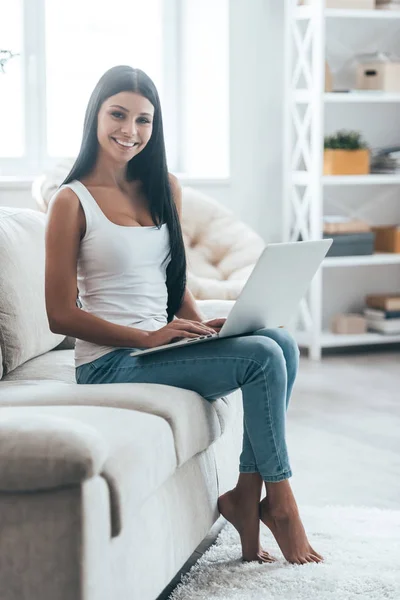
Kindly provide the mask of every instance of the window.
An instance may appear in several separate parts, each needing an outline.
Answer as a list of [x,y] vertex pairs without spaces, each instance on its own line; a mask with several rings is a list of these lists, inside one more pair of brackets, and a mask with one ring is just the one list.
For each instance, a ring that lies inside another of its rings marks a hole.
[[101,75],[109,68],[115,65],[124,64],[141,67],[152,79],[162,97],[162,0],[114,0],[110,3],[102,3],[97,0],[46,0],[46,23],[47,145],[49,155],[53,157],[74,156],[79,150],[83,124],[84,112],[91,93]]
[[21,54],[7,62],[5,75],[0,74],[0,175],[34,175],[54,165],[63,158],[76,156],[80,146],[85,110],[91,93],[100,76],[110,67],[121,63],[138,67],[148,73],[156,85],[161,99],[169,170],[176,172],[215,177],[228,175],[228,102],[228,0],[220,0],[214,4],[209,0],[114,0],[110,3],[100,3],[95,0],[0,0],[0,15],[8,15],[0,20],[0,49],[5,48]]
[[183,62],[182,75],[182,125],[183,145],[185,152],[182,158],[182,170],[189,173],[196,172],[199,166],[204,174],[229,176],[229,97],[228,74],[229,43],[228,39],[229,25],[227,2],[211,0],[189,0],[182,3],[183,41],[184,52],[182,58]]
[[[23,156],[25,143],[24,135],[25,121],[23,101],[23,73],[21,61],[21,56],[16,56],[7,61],[4,67],[5,74],[0,73],[0,158],[10,158]],[[6,19],[0,18],[0,50],[7,51],[21,55],[23,51],[22,45],[23,39],[22,0],[15,0],[11,2],[0,0],[0,15],[7,15]],[[9,55],[4,53],[4,58]]]

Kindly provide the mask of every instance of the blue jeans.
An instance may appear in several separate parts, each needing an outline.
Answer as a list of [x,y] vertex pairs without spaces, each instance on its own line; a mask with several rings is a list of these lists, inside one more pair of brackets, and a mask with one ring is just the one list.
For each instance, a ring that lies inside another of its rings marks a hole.
[[225,338],[137,357],[130,357],[131,348],[118,349],[76,369],[77,384],[122,383],[155,383],[173,386],[195,391],[207,400],[212,401],[241,388],[243,400],[243,443],[239,466],[240,473],[258,472],[265,482],[277,482],[292,477],[285,436],[285,419],[291,393],[298,369],[299,359],[299,349],[293,338],[284,328],[260,329],[251,334],[230,338]]

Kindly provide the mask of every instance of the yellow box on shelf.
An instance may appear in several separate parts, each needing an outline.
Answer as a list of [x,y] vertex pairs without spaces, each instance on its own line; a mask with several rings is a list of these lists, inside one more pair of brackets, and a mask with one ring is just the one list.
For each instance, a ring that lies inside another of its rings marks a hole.
[[347,150],[341,149],[325,149],[324,154],[323,175],[364,175],[369,173],[370,154],[368,149]]
[[375,251],[377,252],[400,253],[400,226],[395,225],[391,226],[376,226],[372,227],[372,230],[375,234]]

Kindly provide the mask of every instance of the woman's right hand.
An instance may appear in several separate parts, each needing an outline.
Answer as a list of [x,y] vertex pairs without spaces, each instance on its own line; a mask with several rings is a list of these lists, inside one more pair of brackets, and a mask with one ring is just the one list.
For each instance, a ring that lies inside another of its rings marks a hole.
[[165,326],[155,331],[150,331],[146,341],[146,348],[152,348],[180,340],[184,338],[194,338],[205,335],[216,333],[216,330],[200,322],[176,318]]

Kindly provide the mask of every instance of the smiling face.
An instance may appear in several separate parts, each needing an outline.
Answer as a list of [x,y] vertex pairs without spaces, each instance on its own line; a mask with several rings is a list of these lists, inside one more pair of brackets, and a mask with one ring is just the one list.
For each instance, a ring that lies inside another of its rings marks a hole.
[[97,136],[101,149],[110,157],[119,163],[126,163],[142,151],[150,139],[153,127],[154,108],[150,101],[142,95],[132,92],[121,92],[106,99],[100,109],[98,116]]

